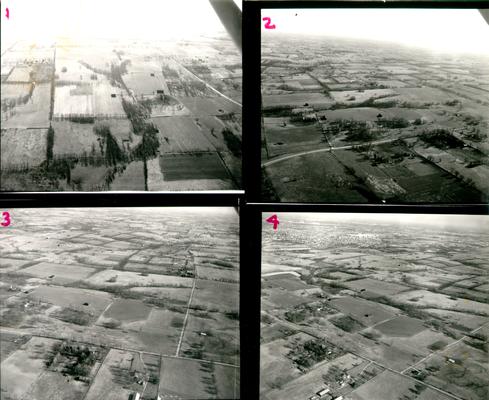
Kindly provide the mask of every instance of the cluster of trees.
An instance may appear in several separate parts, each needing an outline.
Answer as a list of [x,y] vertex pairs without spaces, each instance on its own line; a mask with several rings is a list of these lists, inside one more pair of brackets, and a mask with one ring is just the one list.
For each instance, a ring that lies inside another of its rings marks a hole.
[[241,139],[234,134],[229,128],[224,128],[221,133],[222,133],[226,145],[231,153],[236,157],[241,157],[242,151],[242,144]]
[[430,145],[437,147],[441,149],[454,148],[461,148],[464,146],[464,142],[456,137],[450,132],[446,129],[442,128],[438,128],[430,131],[425,131],[419,136],[421,140]]

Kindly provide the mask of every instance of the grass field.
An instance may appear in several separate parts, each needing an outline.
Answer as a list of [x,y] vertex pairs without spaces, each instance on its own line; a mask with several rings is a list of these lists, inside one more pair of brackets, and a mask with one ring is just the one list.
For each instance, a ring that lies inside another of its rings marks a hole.
[[36,84],[31,97],[26,104],[16,106],[12,111],[11,109],[12,115],[9,114],[8,119],[2,121],[2,129],[15,128],[27,129],[28,128],[48,128],[49,124],[50,101],[51,95],[51,86],[47,83]]
[[393,295],[401,292],[410,289],[409,287],[389,282],[381,281],[369,278],[364,278],[366,279],[361,279],[345,282],[344,285],[353,290],[358,291],[364,291],[372,293],[379,296],[389,295]]
[[420,332],[425,329],[423,321],[408,317],[404,316],[400,316],[390,320],[377,325],[374,327],[385,335],[394,336],[412,336]]
[[197,276],[200,278],[204,278],[209,280],[213,280],[220,281],[220,280],[237,282],[239,281],[239,270],[232,270],[221,268],[216,268],[205,266],[198,265],[196,268],[197,270]]
[[194,115],[198,117],[203,116],[210,116],[221,115],[233,112],[234,113],[241,113],[241,107],[236,104],[229,101],[224,98],[220,97],[178,97],[178,100]]
[[286,202],[293,202],[306,199],[310,202],[360,203],[365,203],[369,200],[355,189],[356,182],[355,178],[348,174],[341,163],[329,152],[324,152],[296,157],[266,167],[266,171],[281,201]]
[[388,310],[377,303],[371,302],[367,300],[350,297],[343,297],[341,298],[336,298],[331,300],[331,305],[338,309],[344,314],[352,316],[366,326],[370,326],[377,323],[396,316],[393,312]]
[[78,265],[65,265],[46,262],[41,262],[33,266],[25,268],[20,271],[21,273],[35,276],[40,278],[53,280],[51,282],[64,283],[69,283],[86,278],[96,272],[96,269],[89,267]]
[[131,322],[141,320],[145,320],[149,315],[151,309],[139,300],[125,299],[116,299],[104,313],[103,316],[105,318],[109,318],[118,320],[122,322]]
[[276,118],[265,118],[265,133],[269,157],[297,152],[304,151],[327,145],[323,140],[320,127],[316,124],[296,125],[289,123],[284,127],[275,122]]
[[164,275],[157,275],[153,274],[143,275],[139,273],[126,271],[116,271],[106,270],[97,273],[86,279],[86,282],[98,286],[133,286],[137,283],[137,286],[156,286],[183,287],[188,287],[192,286],[192,279],[180,277]]
[[197,151],[212,151],[214,148],[203,133],[201,129],[196,125],[194,117],[159,117],[157,118],[152,118],[153,123],[156,125],[159,131],[160,147],[160,153],[179,153]]
[[217,282],[215,281],[196,279],[196,287],[192,303],[193,307],[201,306],[210,310],[216,309],[222,312],[238,312],[239,308],[239,287],[237,284],[228,282]]
[[0,139],[1,144],[0,149],[0,165],[2,169],[6,169],[12,166],[28,165],[32,167],[41,164],[46,158],[46,145],[47,129],[2,129]]
[[322,93],[285,93],[287,94],[271,95],[263,95],[263,104],[264,110],[270,109],[275,107],[292,106],[296,107],[298,106],[302,106],[306,103],[313,107],[320,108],[326,108],[334,104],[334,100],[328,97]]
[[8,99],[16,99],[20,97],[26,96],[30,93],[31,84],[27,83],[21,84],[23,83],[17,84],[5,84],[1,83],[1,100]]
[[160,156],[160,166],[165,181],[193,180],[198,179],[217,179],[226,181],[230,179],[228,174],[222,162],[217,153],[201,153],[199,154],[175,154]]
[[[230,367],[191,360],[169,358],[163,357],[162,362],[160,379],[163,397],[165,399],[176,398],[184,400],[203,399],[207,398],[228,399],[239,397],[239,368]],[[187,371],[184,375],[180,371]]]

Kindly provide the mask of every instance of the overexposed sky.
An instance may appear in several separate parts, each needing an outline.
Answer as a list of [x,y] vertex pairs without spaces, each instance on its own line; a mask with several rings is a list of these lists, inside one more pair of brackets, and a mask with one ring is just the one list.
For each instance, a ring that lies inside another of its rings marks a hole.
[[[412,226],[420,226],[451,229],[456,228],[467,231],[478,232],[482,231],[489,232],[489,215],[473,215],[431,214],[414,214],[372,213],[276,213],[279,219],[285,219],[281,223],[283,227],[287,220],[301,222],[301,221],[338,224],[345,223],[386,224]],[[267,218],[268,214],[272,215],[272,213],[263,213],[263,219]]]
[[335,36],[349,38],[361,38],[373,40],[396,42],[400,44],[425,48],[442,52],[464,52],[489,54],[489,26],[477,9],[267,9],[262,11],[262,17],[270,17],[276,29],[265,29],[262,20],[262,31],[272,34],[285,33]]
[[[200,35],[213,34],[226,31],[208,0],[138,0],[134,1],[116,0],[2,0],[1,6],[2,10],[1,28],[2,40],[11,41],[21,39],[47,41],[61,37],[78,38],[97,38],[144,39],[165,40],[171,38],[184,38]],[[10,18],[6,19],[4,15],[6,6],[10,11]],[[240,5],[241,1],[233,0]]]

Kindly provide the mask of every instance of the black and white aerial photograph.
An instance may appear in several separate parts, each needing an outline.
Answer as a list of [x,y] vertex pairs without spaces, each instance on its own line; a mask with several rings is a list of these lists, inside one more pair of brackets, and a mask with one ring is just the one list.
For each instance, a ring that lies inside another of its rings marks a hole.
[[[241,191],[242,70],[240,37],[232,34],[241,30],[240,0],[140,0],[136,2],[84,0],[11,0],[2,3],[1,30],[1,138],[0,190],[36,192],[55,191]],[[9,16],[4,16],[8,5]]]
[[435,203],[466,204],[487,203],[489,195],[489,10],[465,9],[401,9],[395,8],[345,9],[324,9],[262,9],[261,45],[262,134],[261,139],[262,201],[320,203]]
[[238,399],[240,395],[239,298],[239,219],[235,208],[89,208],[9,209],[10,225],[0,232],[0,397],[4,400],[161,400]]
[[489,216],[451,215],[390,214],[276,213],[280,223],[275,231],[268,222],[263,222],[262,233],[260,373],[260,400],[486,400],[489,395],[489,360],[488,347],[489,325]]

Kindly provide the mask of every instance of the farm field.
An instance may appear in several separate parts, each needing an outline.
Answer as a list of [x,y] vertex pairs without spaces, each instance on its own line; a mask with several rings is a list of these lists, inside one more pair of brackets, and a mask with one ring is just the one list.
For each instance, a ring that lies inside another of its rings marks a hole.
[[[0,242],[0,349],[1,393],[7,399],[63,399],[73,400],[128,397],[138,393],[148,400],[171,395],[183,398],[239,398],[239,298],[238,217],[233,208],[173,208],[166,208],[10,209],[12,220]],[[190,370],[195,382],[195,389],[186,389],[185,378]]]
[[[262,282],[261,287],[260,398],[266,400],[314,398],[317,393],[326,390],[328,400],[340,398],[354,400],[407,398],[412,399],[433,399],[481,400],[487,398],[487,344],[489,328],[488,304],[482,283],[487,281],[488,262],[477,262],[475,269],[471,260],[486,254],[489,220],[486,216],[374,214],[294,213],[276,213],[281,223],[276,231],[265,221],[262,227]],[[436,285],[428,285],[430,278],[426,274],[432,275]]]
[[[195,37],[191,39],[137,39],[128,43],[120,39],[61,38],[54,44],[32,44],[22,40],[12,44],[2,55],[2,84],[1,107],[2,136],[1,191],[170,191],[235,190],[241,188],[241,58],[238,50],[224,32],[211,37]],[[168,154],[182,155],[185,173],[175,181],[166,171],[162,173],[156,168],[160,157]],[[49,133],[33,143],[34,132],[15,135],[28,130]],[[200,152],[216,154],[204,163],[194,155]],[[196,171],[196,177],[189,171]]]
[[407,49],[401,45],[357,38],[310,35],[306,32],[300,35],[264,31],[261,45],[262,143],[261,155],[262,179],[261,201],[321,203],[428,203],[473,204],[486,203],[488,198],[489,122],[488,116],[489,93],[480,88],[488,71],[488,54],[481,52],[465,57],[458,53],[439,53],[420,48]]

